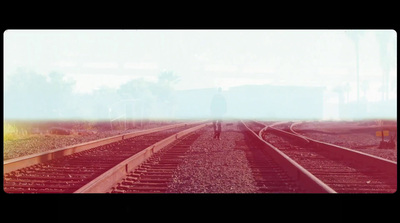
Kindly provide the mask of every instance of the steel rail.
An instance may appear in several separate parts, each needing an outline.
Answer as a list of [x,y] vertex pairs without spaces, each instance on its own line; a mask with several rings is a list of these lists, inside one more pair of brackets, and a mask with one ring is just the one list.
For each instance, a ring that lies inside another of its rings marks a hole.
[[397,178],[397,162],[389,160],[376,156],[358,151],[352,149],[313,139],[302,135],[294,131],[293,127],[301,123],[302,122],[295,122],[290,127],[290,131],[295,134],[307,139],[310,143],[310,144],[316,148],[325,150],[336,155],[339,159],[353,161],[377,168],[396,178]]
[[194,124],[203,122],[205,121],[198,121],[194,122],[174,124],[165,126],[158,127],[121,135],[113,136],[105,138],[83,143],[78,144],[44,152],[34,154],[16,158],[7,160],[3,162],[3,174],[9,173],[15,170],[52,160],[58,158],[80,152],[97,147],[120,141],[126,139],[143,135],[170,129],[184,126],[190,124]]
[[166,146],[183,137],[188,134],[197,130],[204,127],[210,123],[204,123],[199,125],[182,131],[169,137],[162,140],[150,146],[138,153],[126,159],[107,171],[102,174],[77,190],[73,193],[104,193],[108,191],[117,183],[123,179],[126,175],[148,159],[153,155]]
[[264,129],[270,128],[270,126],[267,126],[257,134],[252,131],[245,123],[246,122],[240,121],[253,136],[254,140],[259,140],[265,144],[264,151],[268,154],[279,164],[284,168],[290,177],[297,181],[300,185],[306,189],[308,193],[336,193],[336,191],[334,190],[312,174],[288,156],[271,144],[265,141],[261,136]]
[[265,131],[269,131],[273,132],[278,135],[290,138],[294,140],[303,145],[305,145],[309,143],[310,141],[306,138],[301,135],[295,134],[278,129],[274,128],[275,127],[268,126],[260,131],[262,135]]
[[286,121],[278,121],[280,122],[276,122],[268,126],[273,127],[277,125],[280,125],[288,122]]

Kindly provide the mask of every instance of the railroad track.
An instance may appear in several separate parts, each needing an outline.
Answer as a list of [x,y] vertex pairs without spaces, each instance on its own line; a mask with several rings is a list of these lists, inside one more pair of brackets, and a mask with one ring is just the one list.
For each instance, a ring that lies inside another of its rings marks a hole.
[[[394,193],[397,189],[397,163],[377,157],[342,147],[310,139],[296,134],[291,127],[292,123],[279,123],[277,128],[269,126],[259,132],[259,136],[276,149],[282,152],[289,157],[330,188],[335,192],[340,193]],[[252,127],[257,129],[260,127]],[[249,125],[255,125],[254,123]]]
[[[114,185],[108,192],[111,193],[168,193],[168,189],[173,179],[173,174],[176,170],[179,164],[188,156],[196,152],[191,150],[191,146],[196,139],[211,130],[202,129],[193,133],[185,138],[166,147],[142,164],[136,169],[127,174],[126,177]],[[254,138],[256,136],[243,126],[240,123],[238,131],[244,135],[244,140],[235,141],[236,149],[244,151],[253,176],[255,185],[257,189],[256,193],[297,193],[307,191],[307,188],[302,188],[295,180],[291,178],[281,166],[271,158],[264,153],[262,147],[264,146],[262,141]]]
[[[124,136],[86,144],[64,150],[31,156],[14,161],[10,161],[6,163],[3,185],[4,191],[8,193],[139,193],[166,193],[174,172],[185,157],[190,154],[191,144],[200,136],[212,130],[203,128],[208,124],[192,124],[154,131],[148,131],[144,134]],[[243,139],[235,142],[237,149],[245,152],[245,156],[248,161],[248,165],[251,170],[258,193],[287,193],[320,192],[327,191],[318,182],[309,184],[308,177],[296,172],[293,178],[294,169],[298,171],[297,167],[293,168],[293,164],[282,162],[282,157],[271,156],[265,152],[265,143],[251,130],[239,122],[237,131],[244,135]],[[258,122],[258,131],[262,126]],[[38,163],[29,166],[33,161]]]
[[185,155],[189,150],[191,145],[205,130],[198,130],[189,135],[165,147],[144,162],[137,168],[129,173],[119,182],[110,189],[107,193],[163,193],[167,192],[169,183],[172,181],[173,174],[177,167],[182,161]]
[[[192,123],[164,127],[133,134],[113,137],[64,149],[26,157],[4,162],[4,171],[3,190],[8,193],[168,193],[175,172],[185,158],[193,154],[192,145],[197,139],[205,134],[210,134],[211,128],[205,128],[207,123]],[[397,190],[397,163],[389,163],[384,160],[351,151],[344,148],[339,149],[333,146],[314,141],[290,132],[291,123],[276,123],[266,127],[262,122],[244,121],[237,123],[238,127],[233,129],[244,136],[235,142],[235,149],[244,152],[256,188],[258,193],[391,193]],[[278,125],[280,129],[273,128]]]
[[78,191],[97,177],[130,157],[141,152],[152,145],[149,152],[153,152],[155,144],[161,140],[167,138],[178,138],[178,133],[192,128],[195,126],[203,126],[196,122],[191,124],[181,124],[168,126],[151,130],[146,130],[141,133],[129,134],[105,139],[70,147],[65,149],[38,154],[11,160],[4,162],[4,167],[3,188],[5,192],[10,193],[72,193]]
[[[281,125],[283,122],[279,122],[266,126],[262,123],[253,121],[242,121],[242,125],[246,127],[253,136],[253,141],[257,141],[256,138],[263,142],[261,146],[263,153],[270,157],[282,167],[289,176],[293,179],[300,185],[304,188],[303,192],[308,193],[336,193],[335,191],[319,179],[316,177],[290,157],[264,139],[265,130],[275,125]],[[307,143],[300,139],[296,139],[296,143]]]
[[240,124],[240,130],[244,133],[245,137],[243,142],[237,142],[242,150],[245,151],[247,159],[253,175],[259,193],[301,193],[313,191],[313,188],[308,185],[298,181],[289,174],[287,170],[283,167],[282,162],[269,154],[265,150],[266,145],[257,137],[256,133],[264,127],[261,123],[256,122],[252,122],[252,125],[248,125]]
[[242,121],[242,123],[245,123],[247,128],[253,132],[258,135],[260,131],[266,127],[266,125],[260,122],[255,121],[251,120],[245,120],[247,121]]

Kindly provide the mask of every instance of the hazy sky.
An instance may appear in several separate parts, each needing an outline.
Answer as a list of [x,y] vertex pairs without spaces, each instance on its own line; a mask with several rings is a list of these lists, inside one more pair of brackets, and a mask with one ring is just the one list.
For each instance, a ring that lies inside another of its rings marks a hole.
[[[177,89],[185,89],[220,86],[225,87],[247,83],[264,83],[290,85],[307,85],[332,86],[346,82],[353,83],[356,79],[356,59],[354,42],[350,39],[345,30],[9,30],[4,33],[4,74],[9,75],[19,67],[29,69],[42,74],[47,74],[52,71],[58,71],[77,81],[76,92],[87,92],[102,85],[115,87],[133,78],[143,77],[148,80],[153,80],[162,71],[171,71],[182,78],[176,86]],[[366,30],[359,39],[360,65],[360,75],[372,80],[381,76],[379,41],[376,36],[376,32],[386,32],[389,37],[385,44],[394,56],[395,50],[396,33],[392,30],[384,31]],[[391,77],[395,77],[395,70],[391,70]],[[391,66],[395,69],[395,61]]]
[[54,71],[63,74],[65,79],[75,80],[74,93],[87,93],[101,87],[117,88],[132,79],[143,78],[148,81],[156,81],[158,75],[164,71],[168,71],[180,77],[180,81],[173,87],[177,90],[198,88],[221,87],[227,91],[229,87],[245,84],[257,84],[311,86],[321,86],[326,88],[326,102],[337,106],[339,96],[333,91],[338,87],[349,86],[347,102],[357,100],[357,62],[356,45],[351,36],[358,35],[359,81],[365,91],[360,90],[360,94],[369,101],[378,101],[382,99],[382,84],[386,83],[388,90],[388,99],[397,99],[397,44],[397,33],[393,30],[214,30],[6,30],[4,34],[4,70],[5,84],[7,88],[7,77],[22,69],[45,75]]

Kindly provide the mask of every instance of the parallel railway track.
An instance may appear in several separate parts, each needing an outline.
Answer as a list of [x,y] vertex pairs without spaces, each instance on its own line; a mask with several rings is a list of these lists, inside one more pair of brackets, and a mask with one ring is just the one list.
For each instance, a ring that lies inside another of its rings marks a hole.
[[[152,132],[148,134],[121,140],[109,143],[69,155],[47,161],[41,162],[9,172],[5,172],[3,180],[3,188],[5,192],[10,193],[72,193],[109,169],[130,157],[159,141],[165,138],[178,133],[183,130],[194,126],[196,124],[189,124],[165,130]],[[18,165],[18,161],[10,164]],[[20,158],[19,162],[23,162],[25,160]]]
[[[127,174],[125,178],[114,185],[108,192],[111,193],[168,193],[168,187],[172,180],[173,174],[177,167],[186,156],[190,155],[191,151],[190,149],[191,145],[201,134],[205,134],[209,130],[201,129],[191,134],[191,135],[164,148],[158,153],[147,161],[142,164],[136,169]],[[244,139],[235,142],[238,149],[244,151],[255,182],[257,189],[256,193],[296,193],[303,192],[308,190],[306,186],[304,188],[300,185],[286,173],[285,169],[283,168],[263,151],[263,142],[254,138],[254,135],[240,123],[238,132],[244,133]]]
[[[394,193],[397,189],[397,164],[398,163],[349,149],[317,141],[298,135],[294,131],[290,131],[292,123],[278,123],[278,129],[270,126],[263,129],[259,134],[264,140],[287,155],[321,181],[338,193]],[[259,125],[252,122],[253,126]],[[252,127],[258,130],[259,127]]]
[[[261,141],[257,139],[253,133],[249,131],[250,129],[246,128],[246,126],[242,124],[240,127],[241,131],[245,134],[245,139],[242,143],[243,147],[241,147],[245,152],[259,193],[301,193],[311,191],[314,189],[312,188],[308,188],[308,186],[296,181],[296,179],[292,177],[288,174],[286,169],[282,167],[282,163],[276,160],[268,154],[265,150],[265,144]],[[257,131],[257,125],[254,125],[252,130]]]
[[[172,126],[147,131],[141,134],[136,134],[121,136],[42,154],[34,155],[5,162],[4,167],[3,190],[8,193],[168,193],[175,172],[184,159],[192,153],[191,145],[201,136],[212,128],[205,128],[209,123],[203,122]],[[397,163],[360,153],[344,148],[340,148],[300,136],[291,130],[291,123],[277,123],[267,126],[260,122],[248,121],[237,122],[237,133],[243,134],[242,139],[235,141],[236,149],[244,152],[253,180],[258,193],[394,193],[397,189]]]

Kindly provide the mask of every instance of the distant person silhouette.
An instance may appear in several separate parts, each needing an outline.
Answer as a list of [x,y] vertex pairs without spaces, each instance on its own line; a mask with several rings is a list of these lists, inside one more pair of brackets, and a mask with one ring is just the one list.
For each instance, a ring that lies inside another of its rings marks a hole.
[[210,108],[213,121],[214,134],[213,138],[215,139],[219,139],[220,141],[221,128],[222,118],[225,113],[226,113],[227,107],[226,101],[223,95],[222,94],[222,89],[218,87],[218,92],[214,95],[212,99]]

